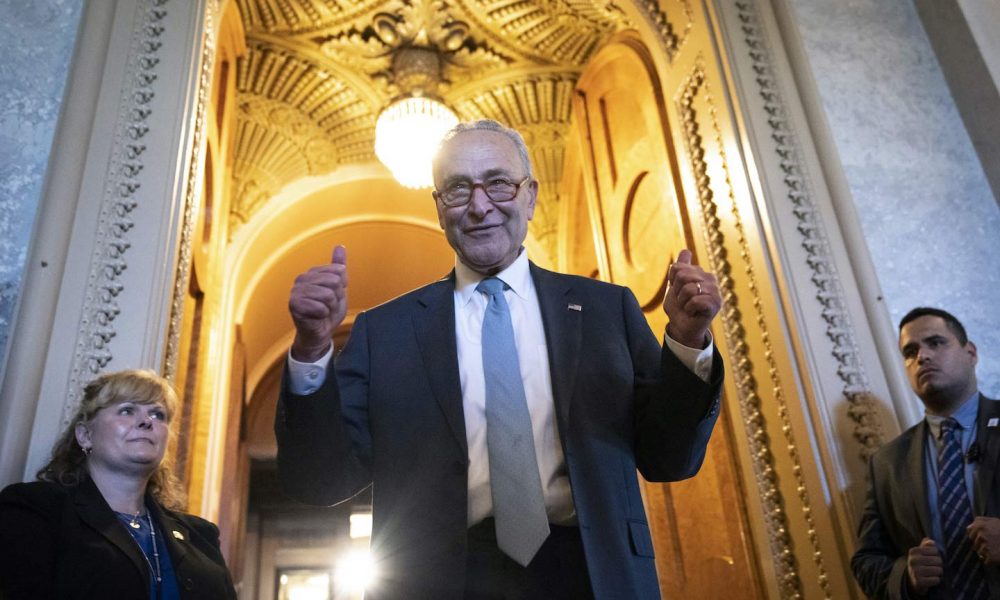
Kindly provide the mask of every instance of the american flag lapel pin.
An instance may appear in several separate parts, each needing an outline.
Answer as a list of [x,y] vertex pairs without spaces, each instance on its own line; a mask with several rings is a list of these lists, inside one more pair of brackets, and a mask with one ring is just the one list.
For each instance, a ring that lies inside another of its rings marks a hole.
[[988,419],[987,427],[994,428],[992,427],[997,427],[1000,422],[1000,418],[995,417]]
[[567,308],[574,311],[581,312],[583,307],[579,304],[573,303],[569,303]]

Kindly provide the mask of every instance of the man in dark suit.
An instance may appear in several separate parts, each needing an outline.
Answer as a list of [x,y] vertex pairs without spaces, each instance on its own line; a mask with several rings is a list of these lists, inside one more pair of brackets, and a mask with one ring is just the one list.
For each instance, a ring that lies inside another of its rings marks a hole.
[[948,312],[932,308],[916,308],[901,319],[899,344],[911,386],[925,406],[925,419],[880,449],[870,460],[868,491],[859,530],[859,545],[852,559],[853,572],[866,594],[873,598],[913,598],[970,599],[1000,598],[1000,474],[1000,403],[979,393],[976,376],[977,350],[960,322]]
[[662,350],[633,296],[625,287],[553,273],[530,264],[522,246],[538,192],[521,135],[490,120],[457,126],[445,139],[434,161],[435,198],[440,224],[456,254],[456,268],[448,277],[356,316],[350,339],[331,369],[331,336],[346,314],[346,251],[338,246],[330,264],[311,269],[296,280],[289,304],[296,328],[276,419],[279,473],[287,493],[309,503],[332,504],[373,485],[372,553],[379,572],[368,598],[659,598],[652,544],[635,470],[654,481],[676,481],[697,473],[718,412],[723,369],[707,328],[722,304],[715,279],[691,262],[687,249],[670,268],[664,305],[669,321]]

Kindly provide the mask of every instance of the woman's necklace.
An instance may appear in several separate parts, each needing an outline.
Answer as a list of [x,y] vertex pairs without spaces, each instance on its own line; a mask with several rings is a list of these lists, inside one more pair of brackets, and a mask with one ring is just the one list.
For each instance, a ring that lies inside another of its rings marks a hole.
[[162,575],[156,531],[151,516],[151,512],[147,510],[146,517],[146,521],[149,527],[150,543],[152,548],[153,560],[150,559],[139,537],[141,534],[142,521],[139,512],[132,516],[125,513],[118,513],[135,532],[130,532],[133,538],[140,550],[149,567],[151,575],[155,580],[157,588],[162,582]]
[[[155,577],[158,587],[162,582],[162,576],[155,528],[152,521],[150,511],[147,511],[147,519],[150,529],[155,566]],[[148,564],[149,562],[148,556],[146,557]]]
[[133,514],[115,511],[121,521],[133,529],[140,529],[142,520],[141,509]]

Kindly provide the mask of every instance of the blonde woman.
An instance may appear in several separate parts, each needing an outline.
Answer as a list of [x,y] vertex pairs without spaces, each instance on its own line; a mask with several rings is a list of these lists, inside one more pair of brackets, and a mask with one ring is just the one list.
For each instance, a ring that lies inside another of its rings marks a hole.
[[7,599],[83,598],[150,599],[235,598],[235,591],[220,551],[218,527],[206,520],[176,511],[180,505],[177,484],[163,460],[178,399],[168,382],[150,371],[130,370],[102,375],[87,385],[77,413],[57,442],[50,462],[37,474],[38,481],[11,485],[0,492],[0,597]]

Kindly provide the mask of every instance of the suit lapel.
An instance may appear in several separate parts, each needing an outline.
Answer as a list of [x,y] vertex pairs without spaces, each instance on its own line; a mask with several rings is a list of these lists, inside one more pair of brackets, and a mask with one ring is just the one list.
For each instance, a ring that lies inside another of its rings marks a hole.
[[159,524],[158,535],[162,535],[164,544],[167,548],[175,572],[179,572],[182,565],[188,555],[188,547],[191,537],[190,531],[184,523],[162,508],[154,501],[147,499],[147,503],[154,518],[155,522]]
[[530,270],[535,285],[543,323],[550,368],[553,397],[557,413],[561,439],[566,443],[569,421],[569,414],[582,342],[582,314],[587,307],[581,294],[573,285],[573,279],[542,269],[531,263]]
[[[928,426],[925,419],[915,428],[913,442],[906,458],[907,480],[920,483],[919,490],[927,490],[932,483],[927,480],[927,474],[925,466],[925,459],[927,448]],[[932,530],[929,505],[926,493],[916,493],[910,489],[899,490],[900,492],[910,497],[915,506],[923,535],[930,537]]]
[[[997,465],[1000,460],[1000,403],[980,395],[979,408],[977,420],[977,432],[976,443],[980,450],[980,455],[977,466],[976,487],[978,492],[975,499],[975,514],[996,516],[1000,511],[1000,506],[990,506],[988,500],[993,498],[998,492],[995,485]],[[990,426],[990,419],[996,419],[993,426]]]
[[459,376],[455,327],[454,294],[454,272],[449,277],[427,287],[417,300],[419,308],[413,314],[412,321],[426,373],[435,397],[457,441],[465,453],[468,453],[462,397]]
[[135,541],[118,520],[113,511],[107,503],[94,483],[89,477],[75,487],[73,495],[77,512],[80,518],[109,541],[127,556],[145,580],[149,577],[148,569],[141,551]]

